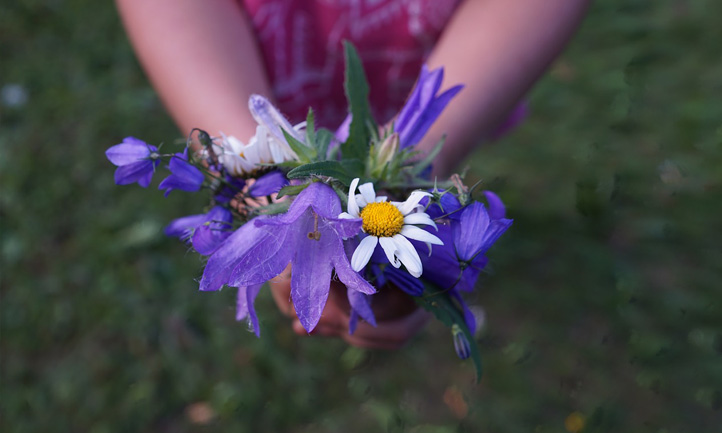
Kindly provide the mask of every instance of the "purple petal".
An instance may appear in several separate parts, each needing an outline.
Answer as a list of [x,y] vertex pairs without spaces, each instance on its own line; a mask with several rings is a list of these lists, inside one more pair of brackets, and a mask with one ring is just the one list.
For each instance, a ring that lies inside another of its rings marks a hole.
[[199,191],[204,180],[204,176],[201,171],[187,162],[187,148],[184,154],[179,153],[172,157],[169,166],[172,174],[163,180],[159,185],[159,189],[166,189],[165,196],[167,196],[171,191],[176,189],[191,192]]
[[[285,226],[271,230],[257,227],[256,230],[264,232],[264,236],[257,242],[239,255],[230,275],[229,285],[236,286],[247,286],[255,284],[260,284],[273,278],[283,272],[293,256],[296,238],[293,227]],[[244,227],[251,224],[247,223]]]
[[353,270],[346,254],[341,245],[340,249],[336,248],[332,257],[331,260],[338,277],[348,288],[358,292],[370,295],[376,293],[376,289],[357,272]]
[[[146,188],[149,186],[155,171],[153,168],[153,170],[149,170],[142,176],[138,179],[138,183],[141,187]],[[153,162],[155,168],[160,162],[161,161],[157,160]]]
[[[384,273],[386,278],[397,287],[406,293],[412,296],[421,296],[424,290],[424,287],[422,282],[405,271],[390,266],[386,266]],[[426,274],[427,269],[424,269]]]
[[113,146],[106,150],[106,156],[114,165],[119,166],[129,165],[148,158],[152,152],[157,152],[158,149],[154,146],[147,144],[141,140],[133,137],[126,137],[122,143]]
[[[370,303],[370,296],[366,295],[354,290],[347,288],[347,295],[352,311],[361,317],[367,322],[373,326],[377,326],[375,318]],[[349,323],[349,334],[353,334],[356,323]]]
[[298,195],[291,204],[287,213],[275,217],[260,221],[256,224],[283,225],[292,224],[305,213],[308,207],[312,207],[315,212],[321,217],[327,219],[336,220],[341,211],[341,207],[340,200],[334,190],[328,185],[318,182],[313,182]]
[[491,219],[501,219],[505,218],[506,213],[504,204],[498,196],[494,193],[490,191],[483,191],[489,206],[488,212]]
[[[452,219],[457,219],[461,216],[459,212],[455,212],[462,206],[455,195],[450,193],[446,193],[441,196],[440,200],[440,204],[435,203],[427,208],[426,213],[433,219],[446,215]],[[429,197],[424,197],[420,202],[421,205],[426,206],[429,201]],[[444,192],[444,190],[439,190],[440,194]]]
[[183,240],[189,239],[192,235],[194,230],[206,221],[206,214],[201,214],[197,215],[192,215],[175,219],[166,227],[164,231],[167,236],[173,237],[177,237]]
[[241,287],[238,289],[236,319],[238,321],[242,320],[247,317],[250,319],[250,322],[257,337],[260,337],[260,329],[256,312],[254,306],[255,299],[257,296],[262,286],[261,284],[245,287]]
[[[249,222],[245,224],[228,237],[224,243],[211,255],[205,268],[200,284],[200,290],[205,291],[213,291],[221,289],[224,284],[229,284],[229,279],[235,267],[247,252],[257,245],[266,243],[273,238],[273,234],[265,230],[259,228]],[[234,286],[249,286],[252,284],[238,285],[230,284]]]
[[114,175],[115,183],[118,185],[125,185],[140,181],[144,182],[140,185],[146,187],[150,182],[147,178],[148,173],[152,177],[154,166],[153,161],[147,160],[141,160],[127,165],[121,166],[117,168]]
[[464,86],[458,85],[446,91],[426,106],[415,121],[413,125],[400,133],[400,138],[401,148],[405,148],[416,144],[421,140],[428,130],[451,100]]
[[256,122],[265,127],[280,140],[285,142],[285,138],[281,130],[282,129],[299,141],[303,141],[303,138],[299,132],[295,130],[285,117],[265,98],[259,95],[253,94],[249,99],[249,109]]
[[283,173],[279,171],[273,171],[261,177],[250,187],[249,192],[252,197],[257,197],[266,196],[274,193],[278,193],[280,189],[287,185],[288,181]]
[[313,219],[309,213],[302,218],[296,226],[297,245],[292,263],[291,290],[291,296],[299,320],[306,331],[311,332],[317,324],[320,318],[328,296],[330,285],[334,244],[338,240],[331,237],[322,235],[319,240],[309,239],[306,233],[313,231]]
[[345,142],[348,138],[350,129],[350,125],[352,121],[352,116],[350,112],[334,133],[335,137],[338,142]]
[[454,226],[454,243],[458,257],[463,260],[469,260],[481,250],[484,236],[489,226],[490,220],[485,208],[483,204],[479,202],[474,202],[462,211],[461,216],[460,223]]
[[395,123],[395,130],[400,131],[406,129],[411,122],[411,118],[419,108],[420,102],[421,87],[427,80],[429,75],[429,71],[426,64],[423,64],[420,75],[416,83],[408,100],[402,109]]
[[211,255],[231,233],[230,231],[232,218],[232,215],[230,211],[220,206],[215,206],[204,218],[203,224],[199,225],[192,236],[192,244],[195,250],[202,255]]

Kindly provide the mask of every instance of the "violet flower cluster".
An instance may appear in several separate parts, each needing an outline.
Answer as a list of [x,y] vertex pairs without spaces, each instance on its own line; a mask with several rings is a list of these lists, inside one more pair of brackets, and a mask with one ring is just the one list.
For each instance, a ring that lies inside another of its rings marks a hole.
[[[148,186],[163,161],[168,173],[158,186],[167,195],[172,191],[209,192],[209,206],[201,213],[177,218],[167,226],[164,233],[188,243],[206,262],[199,284],[201,291],[218,291],[227,286],[237,290],[236,319],[247,321],[258,336],[262,328],[253,303],[265,284],[291,267],[291,299],[302,326],[310,333],[319,322],[329,296],[331,281],[336,279],[345,285],[351,311],[349,329],[353,333],[360,319],[375,327],[374,295],[393,286],[405,292],[451,327],[454,345],[460,358],[475,357],[477,350],[473,335],[478,325],[463,296],[473,291],[488,260],[487,252],[512,223],[500,198],[489,190],[483,193],[486,204],[473,198],[475,187],[467,188],[457,176],[453,182],[428,179],[433,155],[423,157],[414,149],[456,94],[463,88],[459,85],[440,92],[444,69],[428,70],[424,65],[415,88],[394,123],[377,127],[364,96],[355,90],[365,79],[359,68],[349,70],[346,88],[350,109],[349,118],[336,134],[314,126],[312,110],[305,122],[293,126],[268,100],[256,94],[249,99],[249,111],[258,124],[254,135],[245,142],[222,133],[214,137],[199,129],[193,133],[200,146],[169,154],[132,136],[107,150],[106,156],[116,166],[115,183]],[[352,60],[357,53],[347,45],[346,56]]]

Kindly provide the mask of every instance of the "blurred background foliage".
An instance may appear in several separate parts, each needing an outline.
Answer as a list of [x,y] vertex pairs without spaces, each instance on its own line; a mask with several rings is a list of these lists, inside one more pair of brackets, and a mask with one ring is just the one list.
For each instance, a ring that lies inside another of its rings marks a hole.
[[265,291],[259,298],[263,337],[259,339],[234,320],[234,292],[200,293],[195,288],[203,264],[182,245],[161,235],[163,226],[172,218],[197,211],[203,199],[177,193],[164,200],[157,190],[113,185],[113,168],[102,152],[129,134],[156,144],[173,141],[179,134],[141,72],[111,3],[83,0],[23,1],[0,4],[0,201],[2,269],[0,421],[5,432],[189,432],[193,431],[362,432],[719,432],[722,421],[722,54],[722,3],[714,0],[597,0],[579,34],[531,94],[532,117],[517,131],[497,144],[482,147],[470,161],[471,175],[504,198],[516,223],[491,253],[491,265],[471,303],[484,307],[487,322],[479,338],[486,369],[481,385],[475,385],[472,365],[456,360],[447,329],[434,323],[404,349],[393,353],[359,350],[336,340],[296,337]]

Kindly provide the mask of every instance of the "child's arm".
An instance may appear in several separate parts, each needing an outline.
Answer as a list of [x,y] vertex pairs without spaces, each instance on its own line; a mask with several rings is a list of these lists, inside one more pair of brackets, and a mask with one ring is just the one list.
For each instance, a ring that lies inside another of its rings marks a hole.
[[428,63],[431,68],[444,67],[445,75],[442,89],[462,82],[466,86],[450,104],[419,145],[422,150],[431,149],[442,134],[448,135],[443,152],[435,162],[435,174],[446,177],[479,144],[492,133],[561,51],[579,24],[590,0],[466,0],[459,6],[447,28],[431,54]]
[[201,127],[214,136],[220,131],[246,141],[255,131],[256,123],[248,112],[248,100],[251,93],[272,95],[250,25],[237,1],[233,0],[200,1],[196,0],[116,0],[125,27],[137,55],[153,85],[182,132],[187,133],[194,127]]

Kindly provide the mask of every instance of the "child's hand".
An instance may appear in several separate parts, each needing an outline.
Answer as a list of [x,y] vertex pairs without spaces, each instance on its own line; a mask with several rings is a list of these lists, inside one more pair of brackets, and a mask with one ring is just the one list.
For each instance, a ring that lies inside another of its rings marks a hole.
[[332,281],[328,299],[320,320],[315,329],[309,334],[302,326],[295,313],[290,294],[290,268],[269,282],[274,299],[280,311],[287,316],[293,318],[292,330],[299,335],[317,335],[331,337],[340,337],[353,346],[377,349],[394,350],[401,347],[422,329],[430,316],[427,312],[417,307],[412,298],[395,287],[389,286],[382,287],[377,294],[373,295],[372,306],[377,322],[376,328],[360,319],[353,335],[349,334],[350,307],[347,298],[346,289],[340,282]]

